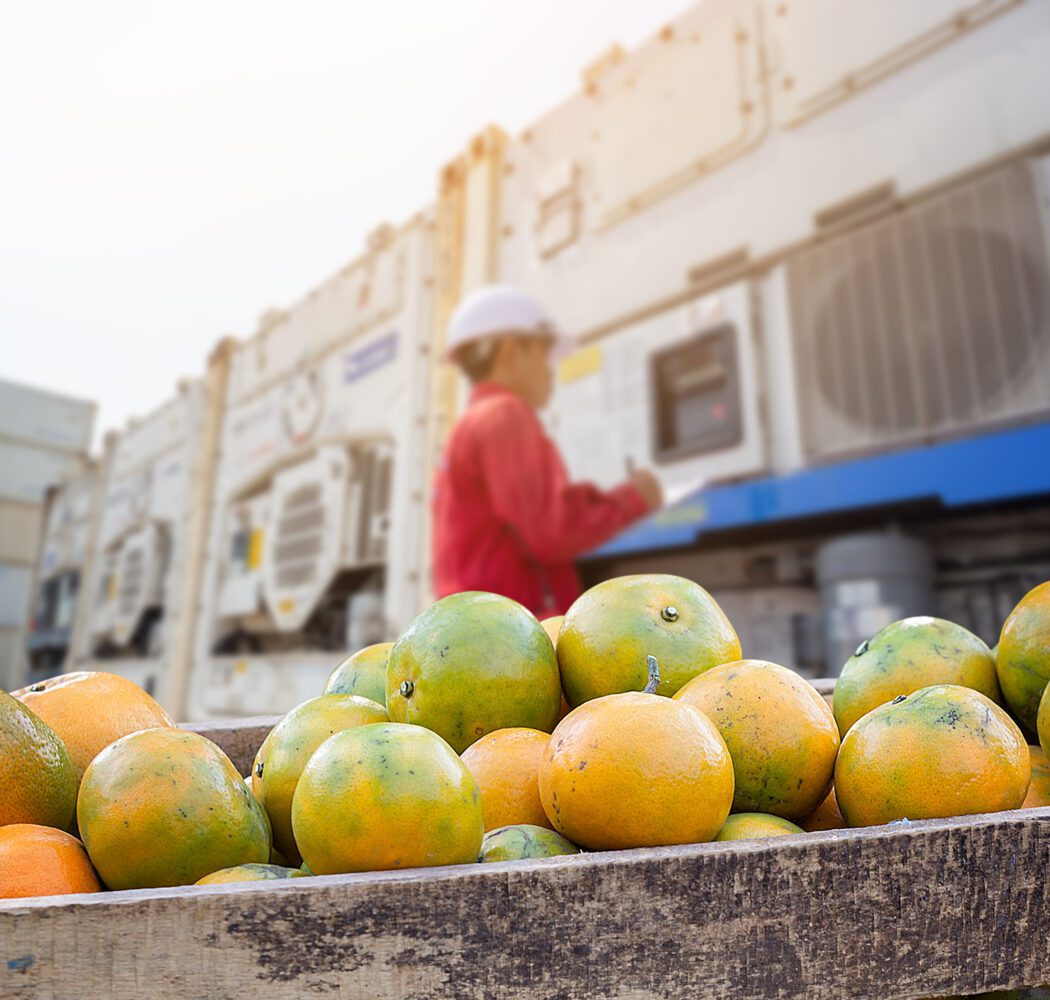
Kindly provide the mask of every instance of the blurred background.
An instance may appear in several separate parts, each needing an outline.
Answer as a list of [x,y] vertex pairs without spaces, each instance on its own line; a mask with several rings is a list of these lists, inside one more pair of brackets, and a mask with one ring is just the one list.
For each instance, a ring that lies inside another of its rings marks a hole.
[[107,0],[99,6],[32,6],[8,16],[0,46],[0,263],[7,278],[0,289],[0,687],[11,689],[65,670],[106,669],[141,683],[181,719],[281,712],[316,692],[345,653],[395,636],[430,599],[429,485],[445,434],[466,400],[464,380],[442,360],[448,317],[466,292],[496,281],[531,291],[575,338],[544,419],[574,478],[614,486],[630,463],[656,470],[668,505],[580,562],[587,583],[629,572],[674,572],[699,581],[715,595],[741,635],[745,655],[833,676],[858,643],[905,614],[940,614],[994,643],[1006,613],[1050,566],[1050,0],[700,0],[384,4],[380,10],[323,2],[157,7]]

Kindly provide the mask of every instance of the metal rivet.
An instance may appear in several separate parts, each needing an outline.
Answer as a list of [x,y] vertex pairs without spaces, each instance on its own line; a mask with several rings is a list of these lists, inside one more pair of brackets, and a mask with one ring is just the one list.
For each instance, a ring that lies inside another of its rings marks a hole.
[[677,610],[674,606],[666,606],[661,612],[661,617],[668,622],[674,622],[678,620],[679,614]]
[[409,698],[413,692],[414,688],[413,682],[409,680],[406,680],[401,683],[399,690],[400,695],[405,698]]

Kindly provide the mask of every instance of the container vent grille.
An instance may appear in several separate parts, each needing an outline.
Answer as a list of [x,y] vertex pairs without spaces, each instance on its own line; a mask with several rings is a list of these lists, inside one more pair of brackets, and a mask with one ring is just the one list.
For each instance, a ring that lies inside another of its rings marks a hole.
[[287,495],[278,521],[274,552],[277,585],[281,588],[293,588],[303,586],[317,579],[318,565],[324,544],[325,516],[320,483],[311,483],[294,490]]
[[787,267],[804,449],[814,459],[864,451],[891,443],[936,439],[981,425],[1015,421],[1050,409],[1050,268],[1044,210],[1035,163],[1027,162],[1004,168],[946,194],[824,242],[794,257]]

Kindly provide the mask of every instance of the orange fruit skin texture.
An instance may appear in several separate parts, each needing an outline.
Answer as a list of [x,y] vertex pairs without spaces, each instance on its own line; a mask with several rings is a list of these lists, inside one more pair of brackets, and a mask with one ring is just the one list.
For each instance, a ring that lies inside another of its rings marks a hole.
[[88,765],[101,750],[116,740],[131,733],[155,727],[174,727],[175,723],[161,705],[136,684],[120,676],[105,672],[80,671],[61,675],[12,693],[46,722],[65,743],[80,779]]
[[270,855],[270,833],[266,815],[229,759],[214,743],[195,733],[176,729],[158,728],[127,735],[102,751],[87,768],[80,789],[77,810],[79,829],[96,870],[110,889],[121,889],[192,884],[211,872],[246,863],[267,863]]
[[996,703],[1001,703],[995,658],[982,640],[961,626],[945,620],[923,616],[904,619],[890,624],[861,646],[843,667],[835,686],[833,702],[835,715],[842,736],[864,714],[900,695],[907,695],[925,687],[941,684],[959,685],[977,690]]
[[549,820],[559,833],[587,850],[602,850],[706,842],[715,837],[728,815],[733,799],[733,767],[729,753],[715,725],[702,713],[685,704],[649,694],[633,692],[596,698],[573,710],[556,728],[539,773],[540,797]]
[[564,615],[548,617],[539,621],[548,635],[553,645],[557,647],[559,632],[565,617]]
[[1029,787],[1031,772],[1030,754],[1021,731],[1004,710],[978,691],[955,685],[931,686],[875,709],[857,722],[844,737],[835,770],[835,787],[840,811],[850,827],[878,825],[906,818],[914,820],[1017,809],[1022,805]]
[[298,868],[292,868],[271,864],[256,864],[252,863],[227,868],[214,872],[198,880],[195,884],[200,885],[221,884],[303,877],[308,877],[307,873]]
[[316,875],[469,863],[476,862],[484,831],[480,792],[468,769],[444,740],[422,727],[393,723],[378,723],[340,732],[323,743],[306,765],[293,798],[292,817],[295,838],[309,871]]
[[0,898],[21,898],[102,891],[102,886],[80,841],[68,833],[47,826],[18,823],[0,826]]
[[0,691],[0,827],[9,824],[34,824],[65,829],[69,827],[73,819],[77,793],[78,777],[67,750],[62,741],[53,730],[22,703],[5,692]]
[[1045,754],[1050,746],[1050,696],[1046,693],[1050,691],[1049,684],[1041,697],[1037,715],[1036,731],[1040,746]]
[[482,592],[463,592],[438,600],[420,614],[394,644],[388,665],[386,702],[392,722],[421,725],[439,734],[459,754],[484,734],[503,728],[522,727],[550,732],[558,720],[561,692],[558,664],[552,643],[536,618],[522,606],[509,598]]
[[1037,731],[1037,715],[1041,699],[1050,677],[1050,580],[1037,586],[1020,601],[1004,622],[997,649],[997,664],[999,681],[1006,703],[1024,726],[1034,735]]
[[388,714],[383,706],[369,699],[348,694],[327,694],[308,700],[290,711],[270,732],[261,745],[254,760],[251,777],[252,791],[268,814],[275,848],[288,861],[297,866],[302,862],[293,834],[291,817],[293,795],[301,773],[312,755],[329,736],[350,728],[388,720]]
[[784,667],[766,661],[742,660],[717,666],[694,678],[675,694],[674,698],[703,712],[716,725],[732,757],[735,777],[734,811],[767,813],[791,819],[809,816],[824,799],[831,783],[840,740],[836,722],[823,697],[803,678]]
[[806,832],[795,824],[781,817],[757,812],[744,812],[730,815],[715,838],[718,842],[799,834]]
[[486,833],[477,860],[482,863],[577,854],[580,849],[552,829],[528,824],[516,824],[498,828]]
[[845,828],[847,825],[839,809],[834,786],[832,786],[824,800],[810,816],[799,822],[802,829],[807,832],[811,832]]
[[386,692],[386,673],[392,642],[385,642],[366,647],[354,653],[339,664],[328,677],[323,694],[348,694],[362,696],[385,706]]
[[[707,591],[690,580],[670,575],[653,574],[626,576],[604,581],[584,593],[570,608],[560,629],[557,648],[562,683],[568,703],[575,708],[587,701],[610,694],[644,690],[648,679],[647,655],[657,657],[661,679],[656,693],[670,697],[692,678],[718,664],[741,659],[740,642],[730,622]],[[673,607],[675,620],[665,620],[664,611]]]
[[474,778],[480,791],[486,832],[509,825],[528,824],[552,829],[539,797],[538,771],[549,745],[551,736],[536,729],[510,728],[487,734],[462,753],[462,759]]
[[1021,806],[1024,809],[1050,806],[1050,759],[1040,747],[1030,746],[1031,770],[1031,781],[1028,792]]

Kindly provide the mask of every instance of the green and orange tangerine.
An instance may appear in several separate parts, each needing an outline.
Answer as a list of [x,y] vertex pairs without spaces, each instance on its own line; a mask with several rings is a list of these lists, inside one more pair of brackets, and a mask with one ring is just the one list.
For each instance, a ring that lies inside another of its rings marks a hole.
[[651,574],[618,577],[598,584],[579,597],[569,609],[559,630],[557,651],[562,683],[568,703],[573,707],[609,694],[640,691],[647,683],[646,656],[655,656],[659,663],[661,682],[656,694],[670,697],[692,678],[716,665],[741,658],[740,642],[732,626],[712,596],[698,584],[679,576]]
[[216,870],[247,863],[267,863],[271,852],[267,816],[227,756],[213,742],[193,732],[169,728],[155,728],[134,733],[117,740],[94,758],[83,775],[77,807],[79,830],[90,857],[103,882],[111,889],[188,885]]
[[291,816],[292,800],[299,777],[314,751],[332,735],[350,728],[389,720],[384,706],[369,699],[349,694],[325,694],[307,701],[292,709],[271,731],[263,741],[254,760],[251,779],[253,793],[266,810],[272,829],[275,849],[289,862],[298,865],[302,860],[293,835]]
[[1050,677],[1050,580],[1037,586],[1024,596],[1006,619],[1001,632],[996,657],[999,683],[1006,703],[1022,724],[1034,735],[1037,731],[1037,715],[1041,699]]
[[436,732],[460,754],[484,734],[516,726],[550,732],[557,722],[561,697],[559,670],[553,646],[539,621],[521,605],[507,597],[481,592],[463,592],[444,597],[419,614],[393,645],[387,671],[387,703],[391,721],[422,726]]
[[761,660],[742,660],[719,665],[690,680],[673,698],[700,710],[716,725],[732,757],[735,780],[734,812],[767,813],[796,820],[811,814],[824,799],[831,784],[840,737],[833,715],[824,699],[806,679],[782,666]]
[[843,667],[835,686],[833,702],[835,717],[842,735],[864,714],[900,695],[907,695],[925,687],[941,684],[959,685],[976,690],[998,704],[1001,700],[995,659],[986,644],[978,637],[961,626],[943,619],[921,616],[895,621],[860,645]]
[[743,812],[730,815],[715,838],[718,842],[748,839],[773,837],[805,833],[803,829],[788,820],[778,816],[757,812]]
[[354,653],[341,662],[328,677],[323,694],[348,694],[362,696],[385,706],[386,702],[386,673],[393,642],[385,642],[368,646]]
[[449,745],[435,733],[418,726],[395,723],[378,723],[347,730],[331,737],[313,754],[301,775],[293,797],[292,821],[296,842],[310,871],[316,875],[469,863],[476,861],[485,828],[479,790],[469,771]]
[[263,864],[249,863],[218,870],[198,880],[195,884],[200,885],[222,884],[302,877],[306,877],[307,873],[297,868],[292,868],[271,864]]
[[493,829],[485,834],[477,861],[482,862],[492,862],[580,854],[580,848],[550,828],[527,824],[514,824]]
[[1031,778],[1031,755],[1020,729],[1000,706],[973,689],[955,685],[935,685],[898,698],[869,712],[854,724],[843,739],[835,769],[835,790],[842,815],[851,827],[878,825],[902,819],[917,820],[1017,809],[1023,804]]

